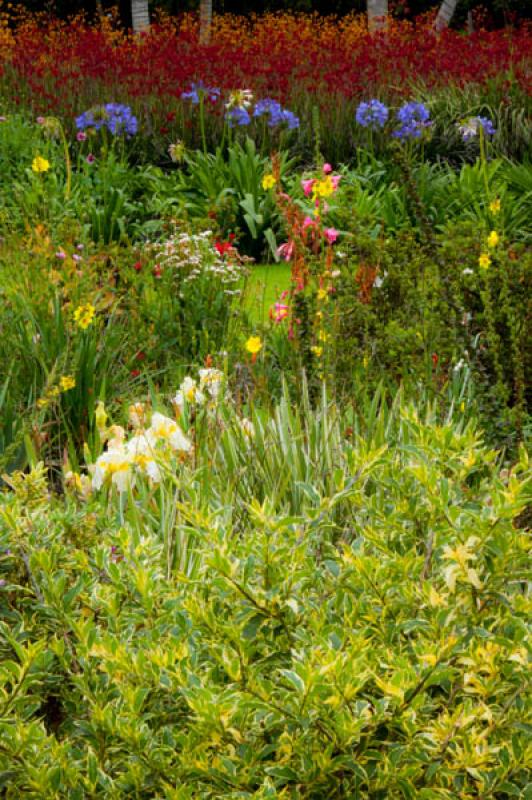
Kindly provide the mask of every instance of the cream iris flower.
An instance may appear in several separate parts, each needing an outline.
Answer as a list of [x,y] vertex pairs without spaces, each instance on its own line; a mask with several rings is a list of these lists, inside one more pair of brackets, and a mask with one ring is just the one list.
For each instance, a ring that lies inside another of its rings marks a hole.
[[198,387],[196,381],[189,376],[186,376],[174,398],[174,403],[176,404],[180,411],[183,411],[185,404],[191,405],[195,404],[202,405],[205,401],[205,395]]
[[176,451],[190,452],[192,448],[192,444],[175,421],[156,411],[152,416],[151,426],[148,432],[152,434],[158,439],[168,443],[171,448]]

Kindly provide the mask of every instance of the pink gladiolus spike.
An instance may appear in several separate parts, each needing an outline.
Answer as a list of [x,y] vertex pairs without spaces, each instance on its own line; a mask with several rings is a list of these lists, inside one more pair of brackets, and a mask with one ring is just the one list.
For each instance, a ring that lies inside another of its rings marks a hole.
[[336,229],[332,228],[327,228],[324,232],[325,237],[329,243],[330,244],[332,244],[337,240],[338,236],[338,232]]
[[334,190],[336,190],[340,181],[342,177],[341,175],[333,175],[335,176],[331,176],[331,181],[333,185]]
[[309,196],[311,194],[315,181],[315,179],[308,179],[306,180],[302,180],[301,183],[305,196]]
[[326,175],[331,173],[332,171],[332,166],[328,163],[324,163],[323,168],[323,173],[326,174]]
[[270,317],[275,323],[279,323],[283,321],[287,317],[289,312],[289,308],[287,305],[277,302],[270,311]]
[[315,222],[310,216],[306,216],[305,218],[302,227],[304,231],[307,227],[312,226],[316,223]]
[[277,255],[282,258],[286,261],[290,261],[292,257],[294,250],[294,242],[286,242],[278,247],[277,251]]

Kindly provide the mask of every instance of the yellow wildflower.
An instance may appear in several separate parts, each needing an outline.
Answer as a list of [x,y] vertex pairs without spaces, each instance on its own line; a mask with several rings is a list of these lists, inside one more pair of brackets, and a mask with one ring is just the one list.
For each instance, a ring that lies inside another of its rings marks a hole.
[[498,231],[492,230],[487,239],[487,244],[489,248],[495,248],[498,244],[500,240],[499,234],[496,232]]
[[311,347],[311,350],[317,358],[321,358],[323,351],[323,347],[319,346],[315,346]]
[[486,253],[482,253],[479,258],[478,261],[479,265],[482,269],[486,269],[490,266],[491,262],[491,260],[490,256]]
[[33,160],[32,165],[32,170],[36,173],[40,173],[48,171],[50,167],[50,164],[48,160],[40,156],[36,156]]
[[318,337],[319,341],[323,342],[327,342],[328,341],[330,337],[328,333],[324,330],[320,330],[318,333]]
[[82,330],[86,330],[91,324],[95,314],[95,309],[93,305],[89,303],[79,306],[74,313],[74,320],[77,324]]
[[501,202],[499,198],[497,198],[491,202],[489,207],[491,212],[491,213],[495,215],[499,213],[501,209]]
[[273,174],[268,174],[263,177],[262,184],[263,189],[268,190],[274,187],[276,183],[276,180]]
[[262,342],[259,336],[251,336],[246,342],[245,347],[248,352],[254,355],[258,354],[262,348]]
[[321,287],[318,291],[317,296],[318,301],[321,301],[327,299],[328,294],[326,289],[322,288]]
[[76,387],[76,381],[73,376],[65,375],[60,378],[60,388],[62,392],[66,392]]
[[323,179],[315,182],[312,188],[312,192],[314,199],[319,197],[324,198],[328,197],[334,193],[335,189],[334,184],[329,174]]

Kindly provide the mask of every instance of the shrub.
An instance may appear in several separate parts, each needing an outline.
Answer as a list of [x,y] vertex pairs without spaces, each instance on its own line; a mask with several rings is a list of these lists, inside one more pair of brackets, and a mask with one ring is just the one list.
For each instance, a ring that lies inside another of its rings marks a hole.
[[[516,465],[501,472],[495,454],[482,445],[474,426],[420,412],[398,400],[393,411],[365,411],[367,425],[358,437],[351,412],[340,413],[325,401],[316,412],[291,410],[286,401],[267,420],[254,413],[255,437],[244,436],[230,409],[208,419],[210,446],[198,449],[196,465],[182,466],[179,479],[134,497],[99,502],[49,498],[41,471],[11,477],[13,491],[1,499],[2,581],[0,762],[5,796],[54,797],[93,795],[155,797],[439,797],[518,796],[527,786],[525,709],[527,680],[526,619],[526,536],[516,523],[530,500],[530,472],[524,452]],[[193,560],[169,565],[165,543],[193,537]]]

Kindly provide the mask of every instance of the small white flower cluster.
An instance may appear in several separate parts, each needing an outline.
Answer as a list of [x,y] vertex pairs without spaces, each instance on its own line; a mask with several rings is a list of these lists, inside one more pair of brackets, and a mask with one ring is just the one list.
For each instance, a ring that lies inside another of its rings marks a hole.
[[158,412],[152,414],[150,427],[144,428],[145,408],[142,403],[136,403],[130,407],[129,419],[134,428],[134,434],[126,441],[126,434],[122,426],[112,426],[108,429],[100,429],[100,435],[107,440],[107,449],[89,469],[92,474],[92,488],[97,491],[105,484],[115,486],[119,492],[125,492],[133,486],[138,475],[146,476],[155,483],[161,481],[161,465],[170,461],[171,457],[179,453],[191,453],[192,444],[176,421]]
[[208,230],[196,234],[178,233],[161,243],[152,244],[150,248],[156,261],[165,271],[169,269],[179,273],[179,277],[183,284],[191,283],[202,277],[216,277],[222,285],[229,287],[223,291],[227,294],[240,294],[240,290],[233,288],[247,272],[245,261],[234,250],[231,256],[223,255],[216,250],[212,231]]

